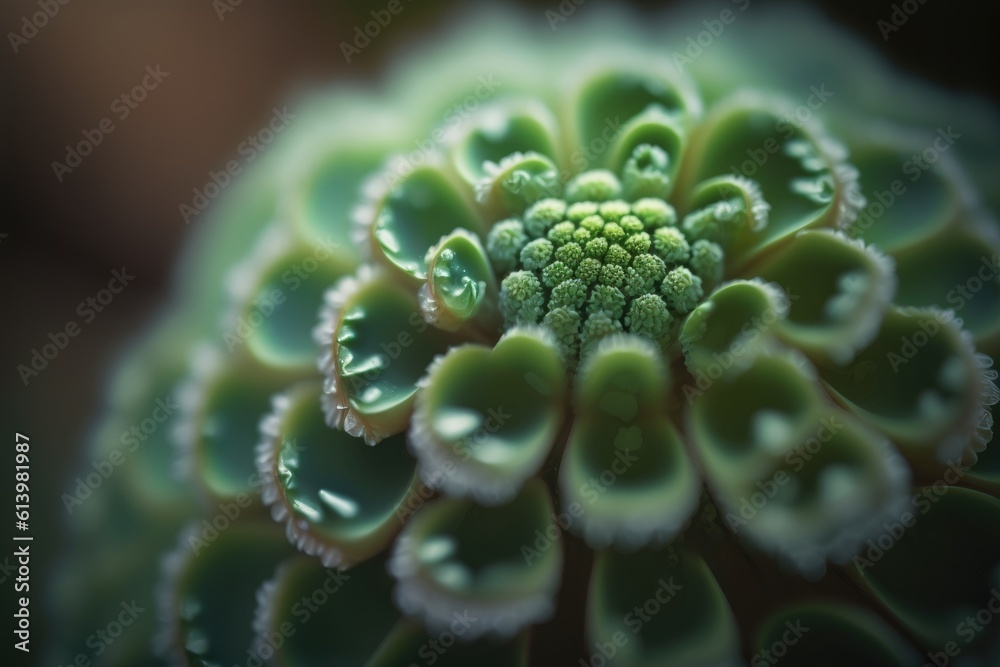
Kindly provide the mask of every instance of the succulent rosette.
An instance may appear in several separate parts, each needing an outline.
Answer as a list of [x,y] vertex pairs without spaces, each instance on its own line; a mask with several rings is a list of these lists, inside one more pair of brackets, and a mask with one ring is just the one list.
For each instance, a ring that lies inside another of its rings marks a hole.
[[[997,226],[976,189],[996,173],[996,110],[954,101],[894,76],[869,54],[808,16],[754,18],[732,5],[725,37],[694,50],[702,23],[676,18],[654,36],[618,14],[565,26],[541,40],[503,14],[464,30],[433,52],[419,54],[382,92],[336,93],[300,104],[297,124],[235,189],[191,248],[173,309],[119,371],[96,446],[108,448],[154,397],[173,394],[180,405],[176,428],[148,435],[125,473],[77,509],[81,530],[106,535],[64,578],[92,602],[120,598],[124,580],[158,591],[146,634],[115,646],[116,660],[135,665],[155,633],[156,659],[180,664],[381,665],[444,664],[736,665],[781,658],[791,664],[909,664],[954,645],[968,661],[996,657],[997,631],[981,614],[1000,604],[1000,462],[990,450],[1000,323]],[[780,49],[768,40],[794,24],[796,36]],[[148,564],[162,550],[171,551],[155,573]]]

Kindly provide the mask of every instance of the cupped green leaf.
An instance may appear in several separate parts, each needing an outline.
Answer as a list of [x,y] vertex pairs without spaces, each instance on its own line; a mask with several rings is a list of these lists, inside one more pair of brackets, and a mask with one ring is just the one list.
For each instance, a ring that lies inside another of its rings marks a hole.
[[953,310],[976,340],[977,346],[988,346],[995,349],[1000,341],[1000,239],[995,228],[984,227],[980,232],[969,227],[946,230],[920,243],[894,253],[899,279],[899,292],[894,302],[902,306],[934,306]]
[[918,243],[954,225],[956,216],[961,214],[965,187],[956,165],[949,155],[943,155],[932,164],[914,160],[915,156],[926,148],[925,143],[880,129],[877,136],[865,136],[863,140],[854,142],[851,161],[859,168],[859,179],[863,192],[869,193],[870,200],[858,213],[858,218],[844,230],[853,238],[859,238],[891,254]]
[[[188,485],[173,469],[177,455],[174,432],[184,419],[179,388],[189,370],[190,330],[178,321],[170,323],[160,322],[158,331],[133,347],[114,374],[108,394],[106,413],[93,429],[87,451],[89,467],[73,479],[72,488],[67,488],[61,499],[67,513],[74,517],[73,525],[81,527],[78,510],[100,502],[93,497],[100,497],[99,487],[105,484],[101,469],[112,470],[130,490],[130,502],[154,513],[181,514],[192,509]],[[93,515],[94,521],[103,522],[107,518],[98,514]]]
[[492,348],[478,345],[467,345],[453,348],[431,366],[421,384],[423,389],[418,399],[409,434],[409,446],[420,461],[420,475],[424,482],[451,495],[471,496],[485,505],[506,502],[513,498],[527,479],[538,471],[546,459],[562,422],[566,379],[565,370],[555,345],[545,333],[539,330],[514,328]]
[[545,485],[537,479],[527,483],[516,498],[506,505],[485,507],[466,500],[443,498],[431,502],[417,510],[396,542],[388,567],[398,581],[395,593],[396,602],[405,614],[421,616],[432,634],[448,629],[455,612],[477,619],[465,629],[463,639],[470,640],[485,635],[512,636],[526,625],[547,619],[553,611],[555,591],[561,581],[562,547],[559,540],[545,537],[555,528],[551,518],[553,508]]
[[511,154],[532,152],[553,159],[557,157],[557,128],[554,116],[545,105],[535,100],[507,100],[484,108],[462,125],[463,130],[455,142],[451,152],[451,157],[457,171],[471,187],[487,175],[486,164],[491,162],[498,164]]
[[498,288],[495,275],[485,249],[479,239],[471,233],[458,229],[442,239],[439,243],[428,251],[427,260],[429,277],[420,290],[420,304],[424,319],[440,328],[448,330],[465,329],[479,329],[485,335],[494,337],[501,324],[498,308]]
[[893,439],[914,466],[935,470],[945,463],[974,459],[992,437],[993,420],[989,409],[998,399],[994,374],[987,369],[993,362],[974,351],[968,334],[963,333],[951,312],[933,309],[889,308],[874,341],[858,353],[850,366],[823,365],[820,370],[824,384],[836,401]]
[[651,544],[661,545],[673,539],[687,523],[696,506],[701,489],[700,476],[666,414],[666,393],[669,376],[658,347],[646,338],[620,335],[604,338],[582,366],[577,377],[576,416],[560,466],[559,477],[563,512],[572,519],[570,529],[583,536],[592,548],[603,548],[613,544],[628,551]]
[[681,545],[662,551],[645,550],[628,555],[609,550],[599,553],[591,577],[587,607],[587,625],[593,659],[602,658],[609,665],[624,667],[659,667],[663,665],[682,667],[701,667],[705,665],[732,667],[741,664],[739,652],[739,632],[730,607],[717,581],[701,557]]
[[466,198],[458,189],[455,183],[437,167],[428,165],[417,167],[391,177],[385,194],[376,203],[370,221],[361,221],[366,225],[370,224],[369,239],[374,255],[391,270],[413,283],[427,278],[426,253],[442,237],[456,228],[463,228],[474,232],[483,231],[482,224]]
[[244,347],[263,364],[302,371],[311,370],[315,359],[315,343],[311,335],[316,316],[317,305],[328,286],[353,271],[354,262],[343,258],[344,251],[331,234],[310,244],[297,241],[281,228],[273,227],[263,234],[255,251],[231,272],[228,278],[235,307],[230,315],[224,318],[222,339],[230,353]]
[[623,422],[627,422],[640,415],[659,415],[663,413],[666,393],[670,380],[670,375],[658,348],[653,342],[646,338],[631,335],[619,334],[603,338],[595,347],[595,351],[584,363],[577,376],[576,395],[576,411],[578,415]]
[[192,524],[182,533],[180,544],[164,561],[158,604],[161,629],[155,645],[159,654],[175,664],[242,664],[246,661],[254,640],[253,623],[256,591],[273,573],[278,563],[294,552],[274,523],[250,520],[220,521]]
[[789,238],[796,232],[807,228],[844,226],[851,221],[864,200],[858,189],[856,170],[845,162],[846,153],[841,146],[821,136],[814,126],[789,123],[785,104],[771,98],[745,93],[718,104],[692,134],[688,154],[693,158],[683,168],[677,192],[688,196],[678,209],[685,215],[696,209],[692,200],[695,184],[727,174],[737,174],[755,181],[770,208],[766,226],[750,234],[747,241],[726,250],[729,271],[740,271],[757,255],[766,248]]
[[374,558],[347,571],[327,568],[317,559],[297,555],[283,561],[272,579],[264,583],[258,591],[254,627],[256,638],[250,654],[265,663],[291,667],[303,667],[316,664],[318,657],[342,667],[364,667],[393,631],[401,616],[391,601],[391,579],[385,569],[386,558]]
[[484,175],[476,185],[476,198],[494,218],[521,213],[532,204],[542,199],[558,196],[562,190],[562,183],[558,167],[549,157],[535,152],[516,152],[505,157],[497,163],[487,162],[484,166]]
[[910,476],[909,468],[899,453],[879,435],[842,411],[832,407],[814,423],[813,429],[784,440],[783,452],[775,439],[770,472],[764,477],[745,476],[738,480],[724,472],[719,479],[714,469],[705,472],[730,529],[787,562],[807,576],[816,577],[822,574],[827,560],[837,563],[847,562],[867,540],[881,531],[883,522],[894,520],[905,507]]
[[[571,160],[575,169],[582,169],[611,166],[617,156],[609,149],[637,116],[650,112],[668,115],[683,123],[700,113],[700,102],[686,78],[668,64],[654,59],[611,65],[603,62],[600,68],[586,75],[570,106],[573,111],[572,123],[579,148]],[[657,132],[645,138],[657,143],[668,140],[665,133]],[[628,154],[635,147],[628,146]]]
[[828,358],[840,365],[848,364],[858,350],[868,345],[877,334],[884,315],[896,291],[896,280],[892,261],[874,249],[858,241],[851,241],[842,233],[824,230],[801,232],[777,252],[756,267],[755,272],[765,279],[779,284],[789,296],[790,306],[787,319],[777,324],[776,329],[780,336],[796,347],[819,359]]
[[868,548],[853,558],[857,580],[934,653],[945,652],[945,657],[956,655],[955,648],[967,659],[987,653],[1000,654],[1000,624],[987,622],[1000,611],[1000,541],[983,538],[1000,533],[1000,500],[979,492],[951,486],[962,478],[962,469],[952,468],[934,485],[916,489],[910,507],[891,522],[887,522],[879,535],[868,542]]
[[329,424],[373,444],[387,436],[402,432],[407,428],[418,388],[418,381],[431,361],[460,339],[429,324],[423,319],[415,292],[395,283],[387,274],[362,267],[356,278],[344,279],[327,292],[315,334],[321,346],[319,365],[326,379],[324,405]]
[[680,226],[690,240],[706,240],[723,244],[727,248],[734,248],[751,243],[753,232],[760,232],[767,227],[771,206],[766,202],[758,184],[754,181],[741,175],[724,175],[710,178],[696,185],[690,196],[690,212],[684,216]]
[[271,506],[273,518],[285,523],[289,539],[303,552],[319,557],[327,567],[350,565],[370,557],[387,546],[401,525],[401,505],[416,488],[416,465],[405,449],[402,436],[393,436],[377,447],[368,447],[362,439],[328,427],[322,413],[320,399],[322,392],[319,382],[306,382],[274,398],[272,412],[260,424],[262,439],[257,449],[257,468],[263,484],[263,501]]
[[814,667],[842,667],[848,665],[877,665],[881,667],[908,667],[919,664],[917,651],[882,619],[864,608],[830,601],[793,605],[768,616],[761,626],[751,647],[753,664],[775,664],[779,662]]
[[345,148],[339,144],[335,147],[318,150],[296,167],[296,175],[282,197],[281,204],[290,221],[304,238],[328,244],[339,261],[356,262],[352,248],[353,213],[361,198],[362,186],[369,175],[377,171],[384,157],[383,152],[366,148]]
[[719,287],[687,317],[682,326],[679,337],[688,369],[693,373],[699,371],[708,377],[737,372],[753,361],[759,353],[766,351],[774,338],[776,325],[787,316],[790,301],[787,295],[778,285],[757,279],[733,281]]
[[681,442],[679,434],[666,417],[639,416],[626,422],[595,416],[580,416],[575,422],[560,465],[560,487],[563,512],[571,518],[570,530],[583,536],[591,548],[604,548],[611,544],[627,552],[646,545],[663,545],[675,537],[687,524],[697,505],[701,490],[700,475]]
[[264,366],[251,356],[239,353],[227,357],[225,352],[210,344],[196,349],[191,359],[191,377],[177,390],[181,407],[181,419],[174,433],[179,452],[176,468],[181,475],[196,482],[211,501],[255,497],[259,488],[253,451],[259,439],[258,428],[261,418],[270,411],[270,397],[300,375]]
[[634,117],[619,131],[613,142],[610,166],[613,171],[621,175],[623,187],[623,196],[628,202],[647,197],[652,197],[666,200],[671,193],[678,169],[683,160],[687,133],[682,122],[677,116],[665,112],[660,108],[655,106]]
[[758,356],[740,373],[725,374],[721,367],[718,372],[696,370],[684,389],[690,405],[688,410],[689,432],[694,441],[699,459],[720,488],[748,477],[762,479],[770,473],[774,454],[783,454],[786,447],[800,434],[816,429],[822,405],[814,372],[804,358],[790,352],[772,351]]

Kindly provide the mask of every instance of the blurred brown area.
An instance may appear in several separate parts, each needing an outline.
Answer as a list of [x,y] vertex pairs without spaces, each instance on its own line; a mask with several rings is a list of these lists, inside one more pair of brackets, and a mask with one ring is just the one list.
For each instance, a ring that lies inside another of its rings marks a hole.
[[[66,516],[59,499],[81,458],[78,450],[98,404],[108,364],[162,302],[170,269],[189,229],[177,211],[179,205],[232,157],[241,140],[264,125],[276,107],[304,82],[373,77],[401,42],[432,37],[454,9],[469,6],[456,0],[417,3],[353,63],[346,63],[338,45],[387,2],[204,0],[155,1],[149,0],[41,0],[59,10],[31,37],[14,45],[9,34],[23,31],[25,19],[39,12],[39,0],[5,0],[0,8],[2,86],[0,151],[5,195],[0,235],[3,308],[1,439],[10,440],[16,430],[29,433],[37,459],[32,471],[40,492],[35,500],[37,530],[49,536],[37,546],[44,559],[56,551]],[[989,68],[996,63],[995,21],[983,4],[927,2],[906,28],[885,41],[875,24],[891,11],[891,2],[844,3],[823,2],[833,21],[846,25],[901,66],[951,87],[998,96]],[[106,286],[113,270],[125,266],[136,281],[90,323],[48,367],[25,386],[16,368],[76,316],[76,305]],[[71,172],[58,179],[51,162],[65,162],[66,144],[75,144],[108,117],[116,128]],[[144,80],[147,66],[169,73],[125,119],[112,110],[113,101]],[[515,3],[540,22],[564,0],[527,0]],[[679,3],[632,3],[643,10]],[[579,12],[603,0],[577,0]],[[8,463],[0,457],[0,471],[6,477]],[[38,560],[35,571],[43,577],[44,560]],[[221,3],[232,9],[219,15]]]

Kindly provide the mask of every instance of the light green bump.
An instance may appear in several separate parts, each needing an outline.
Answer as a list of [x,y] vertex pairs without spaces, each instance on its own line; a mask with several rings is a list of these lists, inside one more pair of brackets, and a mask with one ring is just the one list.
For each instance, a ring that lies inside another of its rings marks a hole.
[[573,234],[576,228],[572,222],[567,221],[563,221],[550,228],[547,234],[548,239],[557,246],[561,246],[573,241]]
[[619,198],[622,192],[621,184],[616,176],[612,172],[605,170],[594,170],[579,174],[568,183],[565,190],[566,199],[571,202],[602,202]]
[[564,200],[548,198],[537,201],[526,210],[523,223],[525,231],[533,238],[544,237],[549,228],[564,219],[567,207]]
[[554,250],[552,243],[546,239],[540,238],[531,241],[525,245],[520,254],[520,262],[523,267],[530,270],[540,270],[544,268],[552,258]]
[[566,308],[578,310],[582,307],[586,300],[587,296],[587,288],[585,283],[578,279],[569,279],[558,285],[552,290],[549,302],[549,310],[557,308]]
[[661,147],[648,144],[640,144],[635,148],[624,166],[622,179],[625,196],[631,199],[639,197],[664,197],[668,194],[670,179],[668,173],[668,169],[670,161],[667,153]]
[[655,230],[652,239],[652,246],[655,252],[667,263],[677,263],[686,262],[690,255],[690,247],[684,234],[678,229],[674,227],[662,227]]
[[659,295],[653,294],[645,294],[635,299],[630,306],[628,314],[624,321],[625,326],[630,333],[645,336],[657,341],[664,341],[669,333],[671,323],[673,319],[668,310],[667,305]]
[[604,285],[597,285],[592,291],[588,301],[587,310],[588,314],[593,314],[599,312],[603,312],[613,319],[618,320],[624,315],[626,303],[626,298],[620,289]]
[[681,266],[670,271],[665,278],[661,286],[661,290],[668,306],[673,310],[682,314],[687,313],[695,307],[703,295],[702,282],[700,278],[692,273],[687,267]]
[[495,224],[488,234],[486,247],[487,253],[496,271],[502,273],[514,270],[517,266],[519,255],[523,247],[528,241],[528,237],[520,220],[512,219],[502,221]]
[[517,325],[538,323],[542,317],[545,300],[541,285],[537,277],[528,271],[515,271],[503,279],[501,286],[500,303],[501,311],[508,327]]
[[663,200],[656,198],[644,198],[633,202],[631,206],[632,212],[643,223],[647,229],[662,227],[668,225],[675,225],[677,221],[677,215],[675,209]]

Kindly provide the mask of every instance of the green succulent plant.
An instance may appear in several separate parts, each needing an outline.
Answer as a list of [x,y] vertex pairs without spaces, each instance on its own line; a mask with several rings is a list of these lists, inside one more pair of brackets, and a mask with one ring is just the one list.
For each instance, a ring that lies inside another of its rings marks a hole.
[[702,22],[676,16],[653,36],[623,16],[577,17],[543,40],[503,13],[464,29],[436,51],[415,57],[381,93],[342,90],[298,104],[298,119],[231,191],[195,239],[179,275],[176,301],[117,371],[93,452],[111,451],[158,397],[173,396],[179,405],[176,423],[143,435],[126,465],[85,501],[63,496],[78,532],[93,541],[75,550],[58,587],[65,599],[82,599],[67,633],[67,656],[83,645],[92,617],[137,594],[153,608],[107,652],[114,664],[549,665],[918,664],[922,654],[986,665],[997,656],[999,624],[984,622],[1000,609],[1000,457],[988,449],[998,395],[991,358],[1000,348],[1000,289],[995,222],[997,111],[975,101],[954,101],[890,73],[875,57],[807,15],[744,14],[729,8],[738,23],[694,52]]

